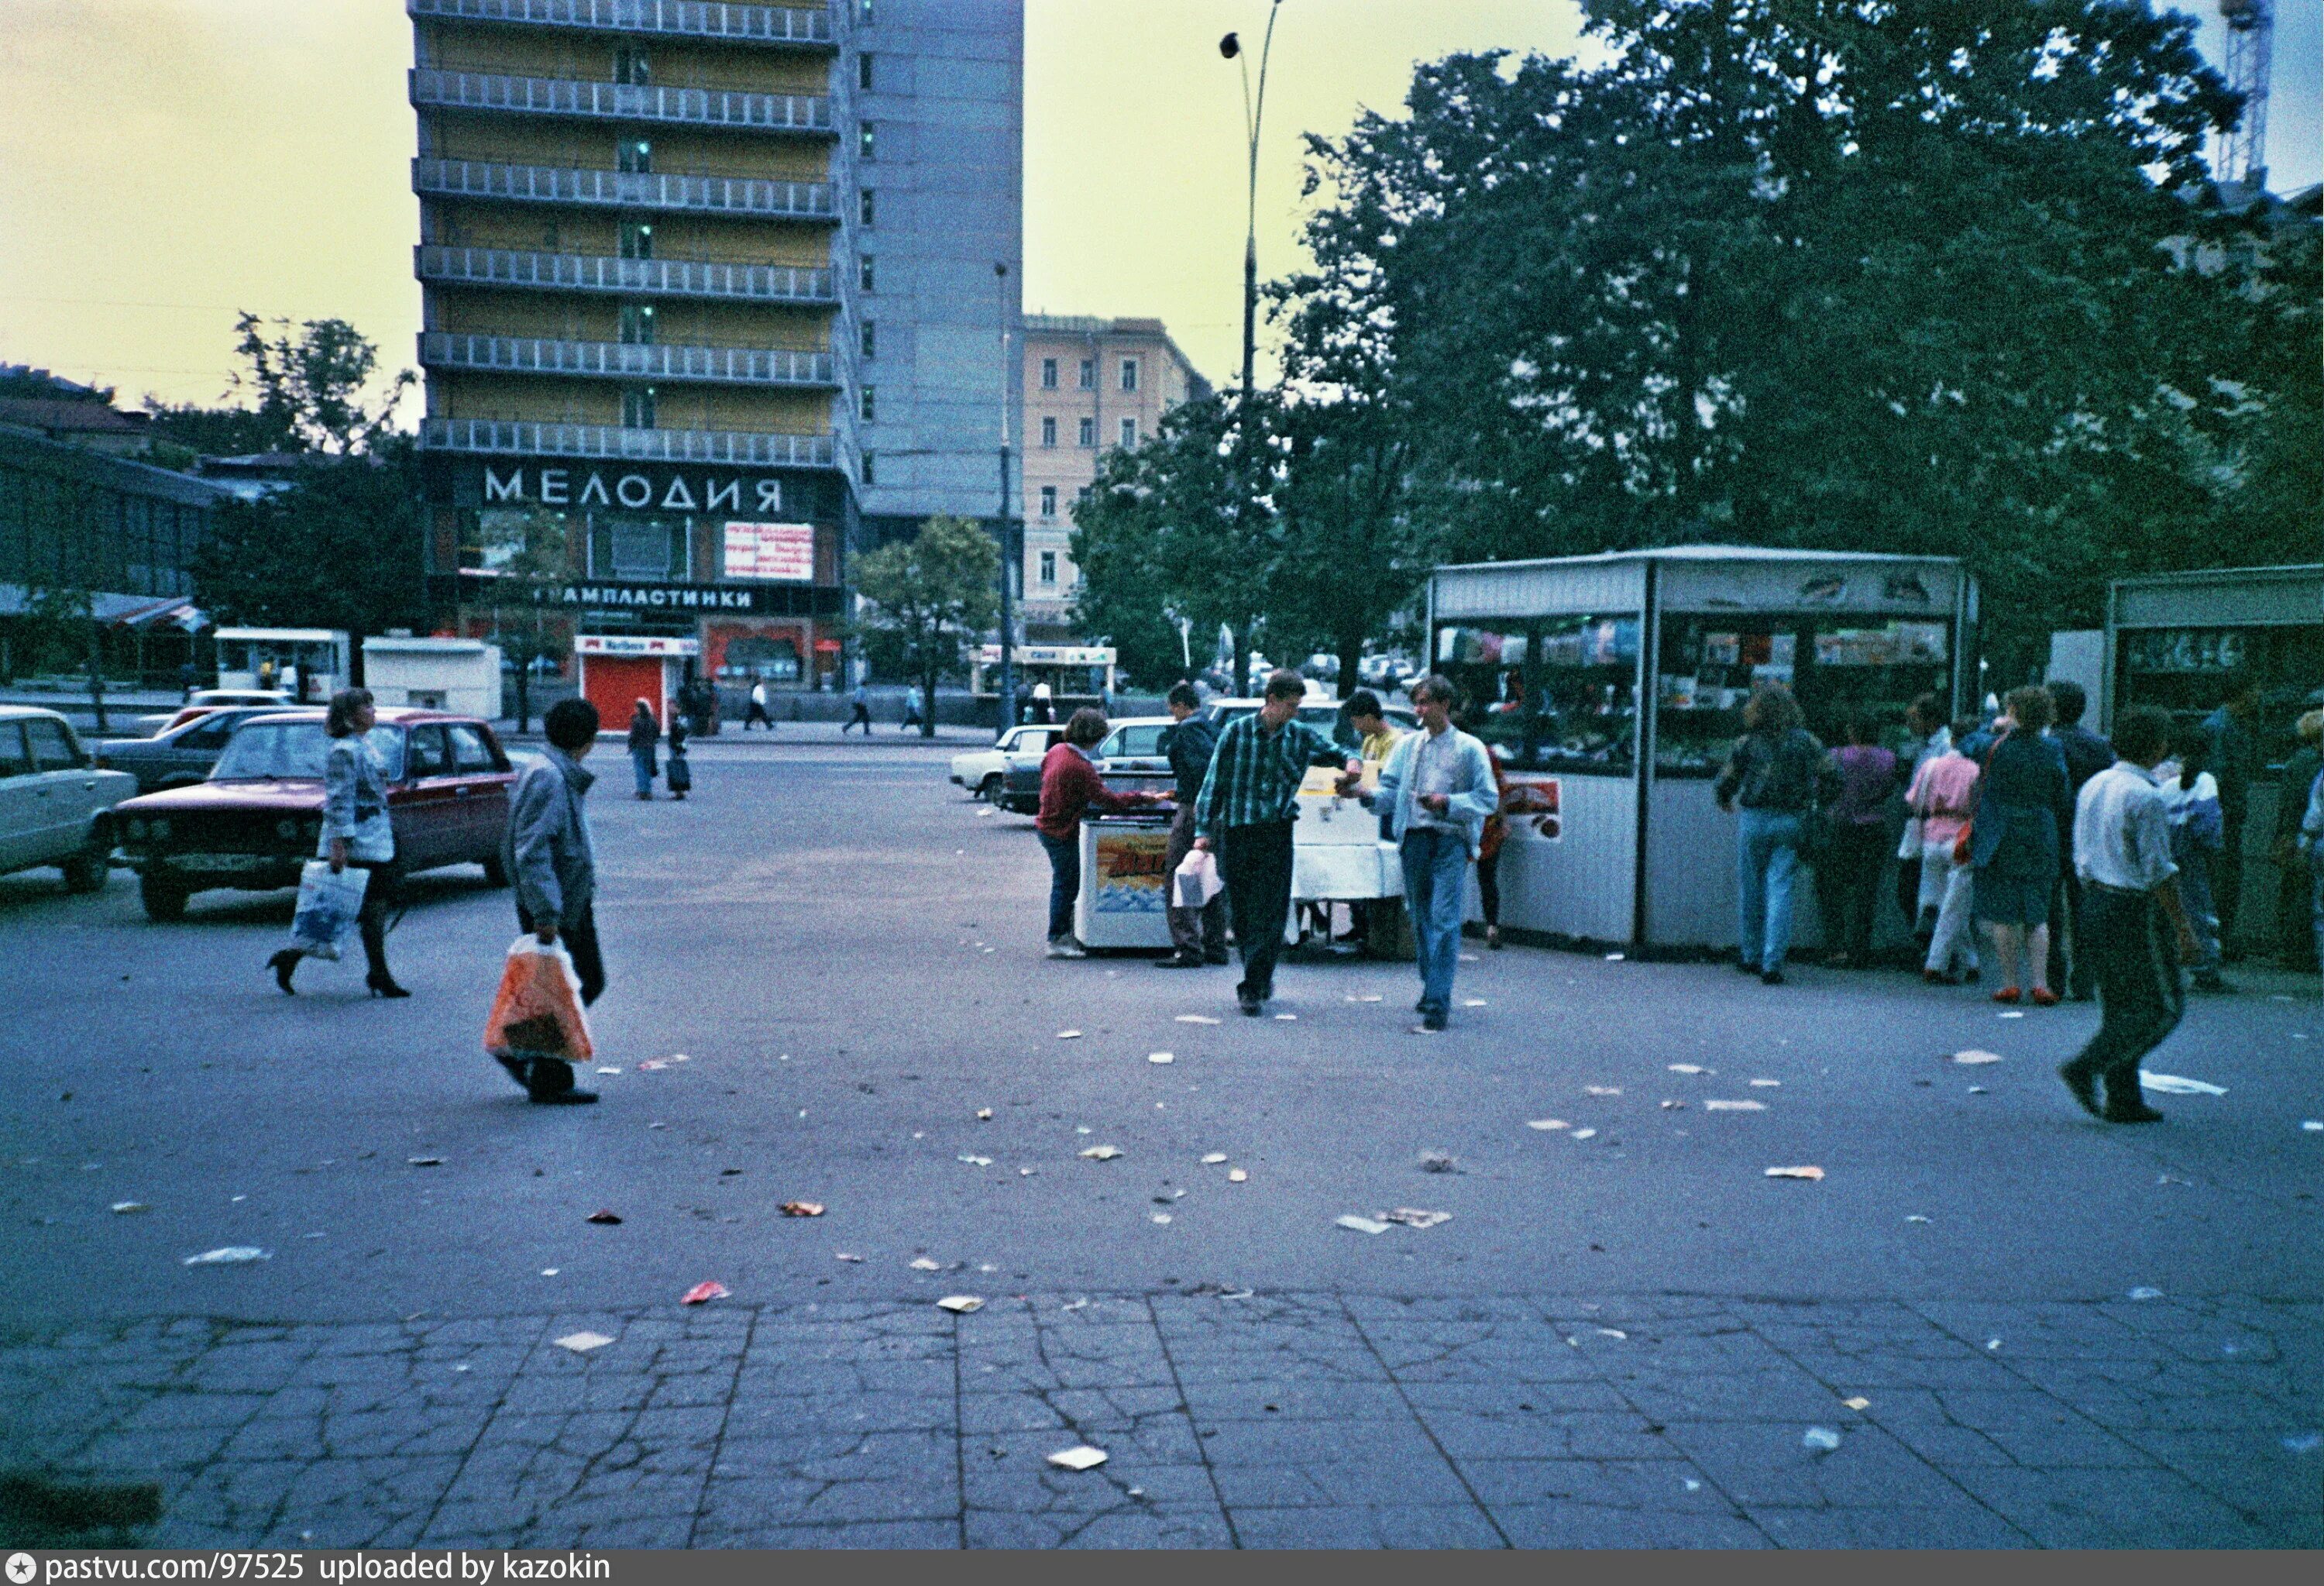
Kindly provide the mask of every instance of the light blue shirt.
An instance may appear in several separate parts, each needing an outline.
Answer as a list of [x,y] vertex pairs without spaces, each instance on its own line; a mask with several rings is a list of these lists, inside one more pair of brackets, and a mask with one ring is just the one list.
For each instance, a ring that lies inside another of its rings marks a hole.
[[[1452,762],[1446,810],[1439,816],[1419,810],[1416,801],[1421,790],[1413,771],[1418,747],[1431,738],[1425,729],[1401,738],[1381,770],[1374,799],[1388,798],[1393,813],[1391,834],[1399,844],[1407,831],[1422,825],[1452,826],[1462,834],[1472,860],[1479,852],[1484,824],[1499,808],[1499,796],[1489,753],[1480,740],[1450,726],[1441,737],[1449,739]],[[1437,744],[1440,754],[1448,746]]]

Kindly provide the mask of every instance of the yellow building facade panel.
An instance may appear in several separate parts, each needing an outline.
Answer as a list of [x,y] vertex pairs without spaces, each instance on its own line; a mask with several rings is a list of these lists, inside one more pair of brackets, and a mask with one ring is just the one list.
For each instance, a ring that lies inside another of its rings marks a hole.
[[[824,97],[830,88],[828,58],[816,52],[742,49],[677,40],[529,29],[511,30],[423,24],[419,31],[421,66],[491,74],[596,81],[639,80],[637,62],[643,61],[643,80],[650,85]],[[617,68],[629,67],[628,74],[617,77]]]

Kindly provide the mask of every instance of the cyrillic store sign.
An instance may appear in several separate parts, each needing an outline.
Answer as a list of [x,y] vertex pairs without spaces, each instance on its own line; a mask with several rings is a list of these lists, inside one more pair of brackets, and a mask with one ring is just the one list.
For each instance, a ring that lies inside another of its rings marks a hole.
[[485,507],[529,505],[610,511],[696,513],[740,512],[779,513],[783,511],[784,484],[779,477],[718,472],[610,467],[592,465],[534,466],[519,463],[499,466],[487,462],[481,466],[481,501]]
[[769,592],[761,588],[591,580],[536,588],[533,595],[539,604],[593,610],[623,610],[642,613],[751,613],[771,609],[766,598]]

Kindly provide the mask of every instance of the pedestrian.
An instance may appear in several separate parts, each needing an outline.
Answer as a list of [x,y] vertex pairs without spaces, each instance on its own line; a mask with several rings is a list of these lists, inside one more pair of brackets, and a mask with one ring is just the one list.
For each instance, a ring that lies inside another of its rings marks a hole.
[[908,687],[904,696],[899,731],[909,732],[921,727],[923,720],[922,712],[918,692]]
[[1344,708],[1349,727],[1357,735],[1359,757],[1366,763],[1384,764],[1403,734],[1385,715],[1382,704],[1377,694],[1369,688],[1360,688],[1350,696]]
[[1500,926],[1501,894],[1499,881],[1499,863],[1507,841],[1508,789],[1503,760],[1499,745],[1487,744],[1487,752],[1495,783],[1496,812],[1486,818],[1479,843],[1476,867],[1480,916],[1484,927],[1484,942],[1489,950],[1499,951],[1504,946]]
[[2258,732],[2262,695],[2256,677],[2241,671],[2230,679],[2224,703],[2203,719],[2202,728],[2209,742],[2205,763],[2218,782],[2223,823],[2221,848],[2215,859],[2210,879],[2218,917],[2222,957],[2227,962],[2236,962],[2243,956],[2237,931],[2244,871],[2244,840],[2251,788],[2264,769],[2264,757]]
[[2324,964],[2324,769],[2310,783],[2296,846],[2304,858],[2310,881],[2310,920],[2319,963]]
[[1743,710],[1744,734],[1736,742],[1713,789],[1720,809],[1733,814],[1740,805],[1737,840],[1738,905],[1738,968],[1771,985],[1784,984],[1783,964],[1790,945],[1794,890],[1807,819],[1834,774],[1821,742],[1804,729],[1801,709],[1789,689],[1772,682],[1756,686]]
[[1446,678],[1432,673],[1416,684],[1411,693],[1423,729],[1398,742],[1379,773],[1377,797],[1393,811],[1392,834],[1398,850],[1423,991],[1416,1008],[1425,1031],[1442,1031],[1447,1025],[1465,908],[1468,867],[1480,851],[1485,822],[1499,812],[1501,790],[1483,742],[1451,725],[1457,693]]
[[686,752],[689,733],[683,720],[674,715],[669,727],[669,758],[666,772],[667,784],[674,801],[684,801],[692,788],[691,767]]
[[1847,743],[1833,753],[1840,784],[1839,795],[1829,810],[1830,838],[1817,871],[1818,898],[1822,907],[1828,962],[1834,967],[1869,968],[1872,962],[1871,944],[1880,883],[1890,849],[1889,806],[1898,785],[1898,756],[1877,742],[1877,730],[1868,716],[1852,714],[1843,725]]
[[[2099,1029],[2079,1056],[2061,1067],[2060,1074],[2080,1106],[2110,1122],[2160,1122],[2162,1114],[2145,1103],[2140,1091],[2139,1063],[2176,1028],[2185,1007],[2178,964],[2198,948],[2174,886],[2166,805],[2153,770],[2169,751],[2172,721],[2159,706],[2131,709],[2118,723],[2114,740],[2117,761],[2086,785],[2079,799],[2074,828],[2076,871],[2084,887],[2086,945],[2094,965],[2102,1016]],[[2102,1106],[2097,1092],[2101,1080],[2106,1091]]]
[[2178,869],[2172,881],[2200,950],[2193,957],[2193,989],[2215,994],[2234,990],[2221,976],[2220,922],[2212,880],[2224,842],[2224,820],[2217,779],[2205,767],[2212,738],[2200,726],[2180,729],[2174,736],[2176,759],[2157,768],[2158,783],[2164,800],[2170,825],[2172,857]]
[[626,745],[634,770],[636,799],[650,802],[652,783],[658,772],[657,748],[660,736],[660,727],[647,699],[641,696],[636,699],[634,711],[627,731]]
[[1236,991],[1241,1013],[1255,1018],[1273,993],[1273,975],[1290,912],[1294,830],[1299,791],[1310,766],[1342,766],[1337,790],[1345,795],[1360,780],[1360,762],[1346,756],[1325,734],[1295,719],[1305,686],[1298,673],[1278,669],[1266,681],[1259,710],[1231,721],[1222,733],[1198,797],[1195,848],[1217,853],[1244,971]]
[[2072,868],[2072,816],[2082,787],[2114,762],[2114,751],[2107,740],[2080,724],[2089,705],[2087,692],[2080,684],[2061,679],[2046,685],[2055,715],[2051,733],[2065,757],[2069,786],[2068,825],[2061,844],[2064,862],[2052,912],[2050,974],[2053,986],[2062,981],[2071,1000],[2087,1001],[2094,995],[2094,972],[2082,959],[2080,939],[2080,898],[2079,881]]
[[[1932,935],[1942,890],[1941,882],[1932,890],[1923,881],[1925,834],[1908,809],[1897,852],[1896,905],[1917,939],[1925,945]],[[1906,715],[1909,757],[1900,764],[1899,779],[1908,786],[1917,778],[1923,767],[1951,748],[1952,737],[1944,717],[1944,705],[1934,693],[1923,693],[1909,705]]]
[[1913,827],[1920,832],[1922,845],[1920,903],[1923,912],[1932,911],[1931,932],[1923,964],[1923,979],[1936,984],[1974,983],[1980,978],[1973,920],[1973,871],[1964,858],[1955,858],[1959,839],[1974,809],[1981,767],[1959,747],[1977,728],[1975,717],[1965,717],[1954,725],[1942,752],[1923,761],[1905,797]]
[[2279,886],[2277,916],[2280,961],[2285,968],[2312,973],[2319,966],[2310,917],[2309,867],[2300,839],[2309,791],[2324,768],[2324,710],[2311,709],[2299,717],[2294,729],[2300,744],[2287,759],[2279,781],[2277,835],[2271,848],[2278,868]]
[[1148,808],[1161,800],[1148,793],[1119,794],[1106,788],[1092,752],[1111,730],[1103,713],[1084,706],[1069,719],[1063,739],[1047,752],[1043,761],[1036,832],[1051,864],[1052,886],[1048,913],[1047,957],[1074,960],[1088,955],[1074,937],[1074,912],[1081,884],[1081,824],[1089,809],[1119,812]]
[[[386,956],[386,925],[396,890],[396,845],[386,795],[386,769],[369,734],[377,724],[374,698],[368,688],[347,688],[334,694],[326,714],[325,729],[328,742],[324,762],[324,820],[317,855],[337,875],[352,866],[366,872],[364,894],[356,921],[367,964],[366,987],[374,998],[401,999],[410,994],[392,977]],[[296,945],[281,948],[267,961],[282,992],[294,995],[293,974],[305,952]]]
[[1986,752],[1971,826],[1969,860],[1975,868],[1974,913],[1991,936],[2002,983],[1991,995],[1994,1001],[2013,1005],[2021,1000],[2020,963],[2024,959],[2033,982],[2030,998],[2036,1006],[2054,1006],[2061,999],[2048,983],[2049,908],[2060,864],[2062,835],[2070,826],[2066,761],[2059,743],[2042,735],[2050,720],[2050,696],[2039,687],[2022,687],[2009,691],[1992,747]]
[[192,659],[180,663],[178,672],[183,700],[189,701],[196,688],[198,675]]
[[[1166,697],[1166,707],[1175,724],[1163,733],[1158,748],[1172,768],[1176,807],[1166,854],[1166,870],[1172,878],[1194,847],[1196,833],[1196,804],[1216,746],[1216,731],[1200,714],[1200,696],[1188,682],[1175,683]],[[1187,969],[1227,964],[1227,901],[1222,890],[1198,908],[1184,908],[1172,902],[1165,911],[1175,951],[1157,964],[1162,968]]]
[[[1403,734],[1386,716],[1379,696],[1370,688],[1360,688],[1350,696],[1344,707],[1349,728],[1356,738],[1358,757],[1369,767],[1383,766]],[[1373,927],[1388,905],[1384,899],[1379,903],[1361,901],[1351,902],[1351,936],[1361,947],[1369,951],[1373,944]],[[1498,889],[1489,890],[1488,860],[1480,856],[1478,870],[1481,895],[1487,899],[1488,945],[1497,947]],[[1383,807],[1377,812],[1381,840],[1389,840],[1394,811]],[[1485,839],[1489,852],[1497,854],[1496,823],[1489,822]]]
[[719,729],[720,697],[715,684],[706,678],[698,678],[691,684],[692,696],[688,713],[691,735],[698,737],[716,734]]
[[[527,767],[514,788],[502,862],[512,879],[520,927],[544,946],[563,942],[576,977],[583,1007],[593,1005],[606,988],[606,977],[594,910],[595,881],[593,845],[583,800],[595,778],[581,763],[596,744],[600,714],[586,698],[569,697],[551,705],[542,720],[548,747],[542,758]],[[562,1059],[518,1056],[497,1058],[535,1103],[585,1104],[597,1102],[596,1093],[575,1087],[571,1065]]]
[[842,733],[843,737],[853,727],[861,726],[867,740],[871,735],[872,724],[870,711],[868,687],[860,682],[852,692],[853,713],[848,722],[843,724]]
[[746,733],[754,725],[763,724],[770,733],[774,732],[774,723],[768,707],[769,700],[767,687],[763,679],[754,681],[749,692],[744,728]]
[[1035,722],[1041,724],[1051,724],[1055,722],[1053,695],[1049,683],[1043,681],[1034,685],[1031,696]]

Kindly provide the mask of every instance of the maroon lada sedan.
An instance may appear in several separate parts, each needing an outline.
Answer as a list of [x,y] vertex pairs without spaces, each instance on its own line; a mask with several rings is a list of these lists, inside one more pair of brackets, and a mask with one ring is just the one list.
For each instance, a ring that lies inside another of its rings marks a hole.
[[[317,855],[322,820],[327,741],[321,711],[293,711],[253,717],[237,726],[207,780],[128,799],[114,810],[123,862],[140,874],[143,903],[150,919],[167,922],[182,917],[190,894],[212,889],[262,890],[297,886],[302,864]],[[382,708],[369,736],[384,764],[399,872],[405,874],[447,865],[480,862],[493,884],[507,884],[501,854],[515,772],[489,724],[475,718],[420,709]]]

